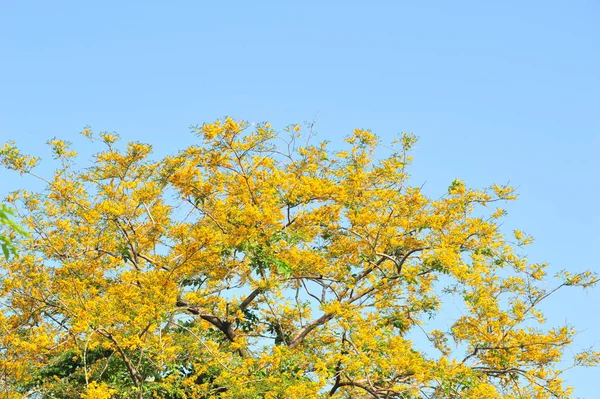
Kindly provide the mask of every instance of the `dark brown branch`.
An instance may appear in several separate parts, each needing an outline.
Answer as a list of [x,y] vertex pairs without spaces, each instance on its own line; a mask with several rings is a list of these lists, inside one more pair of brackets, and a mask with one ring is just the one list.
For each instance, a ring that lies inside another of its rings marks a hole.
[[480,367],[472,367],[473,370],[476,370],[491,376],[498,376],[508,374],[518,374],[525,375],[525,371],[521,369],[513,367],[511,368],[500,369],[496,369],[488,367],[482,366],[478,366]]
[[398,263],[397,266],[397,273],[400,274],[403,266],[409,257],[411,255],[416,252],[419,252],[425,250],[430,249],[430,247],[421,247],[410,250],[406,253]]
[[[175,305],[180,308],[183,308],[191,314],[195,315],[208,322],[214,326],[222,332],[230,342],[236,342],[236,335],[233,329],[232,323],[213,315],[201,313],[198,309],[191,306],[184,301],[178,300]],[[239,348],[239,354],[245,358],[250,357],[250,354],[247,349],[243,348]]]
[[[340,386],[341,379],[342,375],[342,362],[343,361],[339,360],[336,365],[335,376],[335,382],[329,393],[329,396],[333,396],[333,395],[337,390]],[[346,333],[345,330],[342,336],[342,349],[341,354],[346,356],[347,352],[345,349],[346,337]]]
[[380,398],[381,396],[375,390],[364,384],[357,382],[347,381],[343,381],[338,383],[338,387],[342,387],[347,386],[356,387],[362,389],[368,393],[374,398]]
[[340,386],[341,380],[341,360],[336,364],[335,381],[335,382],[329,393],[329,396],[333,396],[337,390],[341,385]]
[[312,321],[303,327],[294,334],[288,345],[289,348],[296,348],[304,339],[309,333],[318,327],[324,324],[333,318],[335,314],[333,313],[325,313],[320,317]]
[[102,330],[103,331],[98,330],[99,334],[100,334],[110,340],[115,346],[125,364],[135,386],[139,388],[140,382],[139,376],[136,369],[127,355],[118,343],[118,342],[108,331]]
[[250,303],[255,299],[257,295],[261,293],[262,289],[258,288],[257,288],[248,295],[239,305],[239,309],[243,311],[247,308]]

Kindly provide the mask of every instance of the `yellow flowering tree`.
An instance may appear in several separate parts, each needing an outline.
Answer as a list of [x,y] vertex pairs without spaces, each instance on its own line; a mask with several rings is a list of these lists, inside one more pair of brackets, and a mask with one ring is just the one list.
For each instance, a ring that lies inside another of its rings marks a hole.
[[[591,351],[564,357],[576,331],[571,326],[546,326],[539,304],[562,286],[591,287],[598,279],[593,273],[562,274],[555,288],[547,288],[546,264],[530,264],[518,249],[532,240],[520,230],[507,238],[499,231],[498,222],[506,213],[501,209],[487,211],[493,204],[514,199],[513,188],[495,185],[483,190],[470,189],[456,179],[439,199],[427,198],[419,188],[410,185],[407,172],[414,136],[403,134],[390,152],[371,131],[355,130],[338,153],[293,125],[279,136],[268,123],[253,126],[229,118],[194,128],[201,141],[161,160],[151,160],[151,145],[137,143],[122,144],[115,134],[82,133],[101,147],[90,166],[82,169],[75,166],[76,153],[62,140],[49,141],[59,165],[49,177],[33,173],[39,159],[22,154],[13,142],[0,149],[0,160],[6,168],[40,177],[46,184],[43,192],[14,191],[8,197],[31,235],[14,239],[21,256],[1,261],[0,397],[6,398],[405,398],[567,398],[572,390],[561,382],[562,367],[597,365],[600,353]],[[447,303],[462,303],[463,311],[447,326],[435,321]]]

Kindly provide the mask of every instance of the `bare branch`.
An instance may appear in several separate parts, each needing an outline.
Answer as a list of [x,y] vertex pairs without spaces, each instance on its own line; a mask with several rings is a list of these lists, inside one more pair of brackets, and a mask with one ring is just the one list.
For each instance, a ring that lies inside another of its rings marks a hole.
[[257,288],[248,295],[239,305],[239,309],[243,311],[247,308],[250,303],[255,299],[257,295],[261,293],[262,289],[258,288]]
[[311,331],[331,320],[335,315],[334,313],[325,313],[320,317],[312,321],[303,327],[294,334],[288,345],[292,349],[297,347]]

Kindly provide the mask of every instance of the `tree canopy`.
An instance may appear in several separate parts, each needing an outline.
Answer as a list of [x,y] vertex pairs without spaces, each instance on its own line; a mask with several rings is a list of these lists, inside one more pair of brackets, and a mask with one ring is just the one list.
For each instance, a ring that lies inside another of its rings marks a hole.
[[[483,189],[470,189],[460,179],[452,182],[439,198],[428,198],[418,186],[411,186],[407,169],[415,136],[404,134],[388,148],[371,131],[355,129],[339,152],[296,125],[279,134],[268,124],[251,125],[228,118],[193,128],[200,141],[173,155],[153,161],[151,145],[134,142],[122,144],[117,135],[86,130],[81,133],[101,147],[85,169],[69,143],[56,139],[48,141],[58,165],[50,177],[33,173],[40,159],[22,154],[13,142],[0,149],[0,163],[18,173],[34,175],[46,182],[44,192],[13,191],[6,200],[17,207],[20,223],[32,234],[13,238],[20,257],[1,260],[0,304],[0,393],[3,398],[249,398],[567,398],[572,392],[560,379],[565,367],[597,365],[600,352],[573,353],[568,350],[577,331],[569,325],[547,326],[539,304],[563,286],[589,287],[599,280],[595,274],[561,272],[557,284],[548,289],[547,265],[530,263],[520,250],[533,239],[517,229],[509,238],[498,227],[506,212],[495,206],[516,198],[512,187],[496,185]],[[448,325],[439,322],[449,304],[462,310]]]

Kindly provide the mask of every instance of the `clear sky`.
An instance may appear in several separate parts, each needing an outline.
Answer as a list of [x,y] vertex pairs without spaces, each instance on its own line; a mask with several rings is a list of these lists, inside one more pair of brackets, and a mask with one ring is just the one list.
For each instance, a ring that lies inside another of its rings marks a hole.
[[[157,154],[165,155],[195,141],[188,127],[227,115],[253,122],[271,121],[275,127],[315,119],[319,137],[337,143],[355,127],[370,128],[388,142],[400,131],[410,131],[420,137],[412,170],[415,185],[425,184],[425,190],[432,195],[442,194],[455,176],[476,187],[509,182],[519,187],[520,201],[508,205],[507,229],[520,228],[537,238],[528,251],[533,261],[549,261],[552,270],[590,268],[599,271],[600,221],[599,211],[600,179],[600,5],[596,0],[532,1],[252,1],[159,1],[28,1],[6,0],[0,2],[0,142],[16,139],[25,150],[51,157],[43,142],[55,136],[86,145],[77,135],[88,124],[96,131],[118,131],[125,140],[140,140],[154,144]],[[600,346],[600,291],[565,290],[545,304],[550,324],[571,323],[583,330],[574,347]],[[568,372],[568,381],[577,386],[576,396],[593,399],[598,397],[599,368]],[[32,182],[0,170],[0,195]]]

